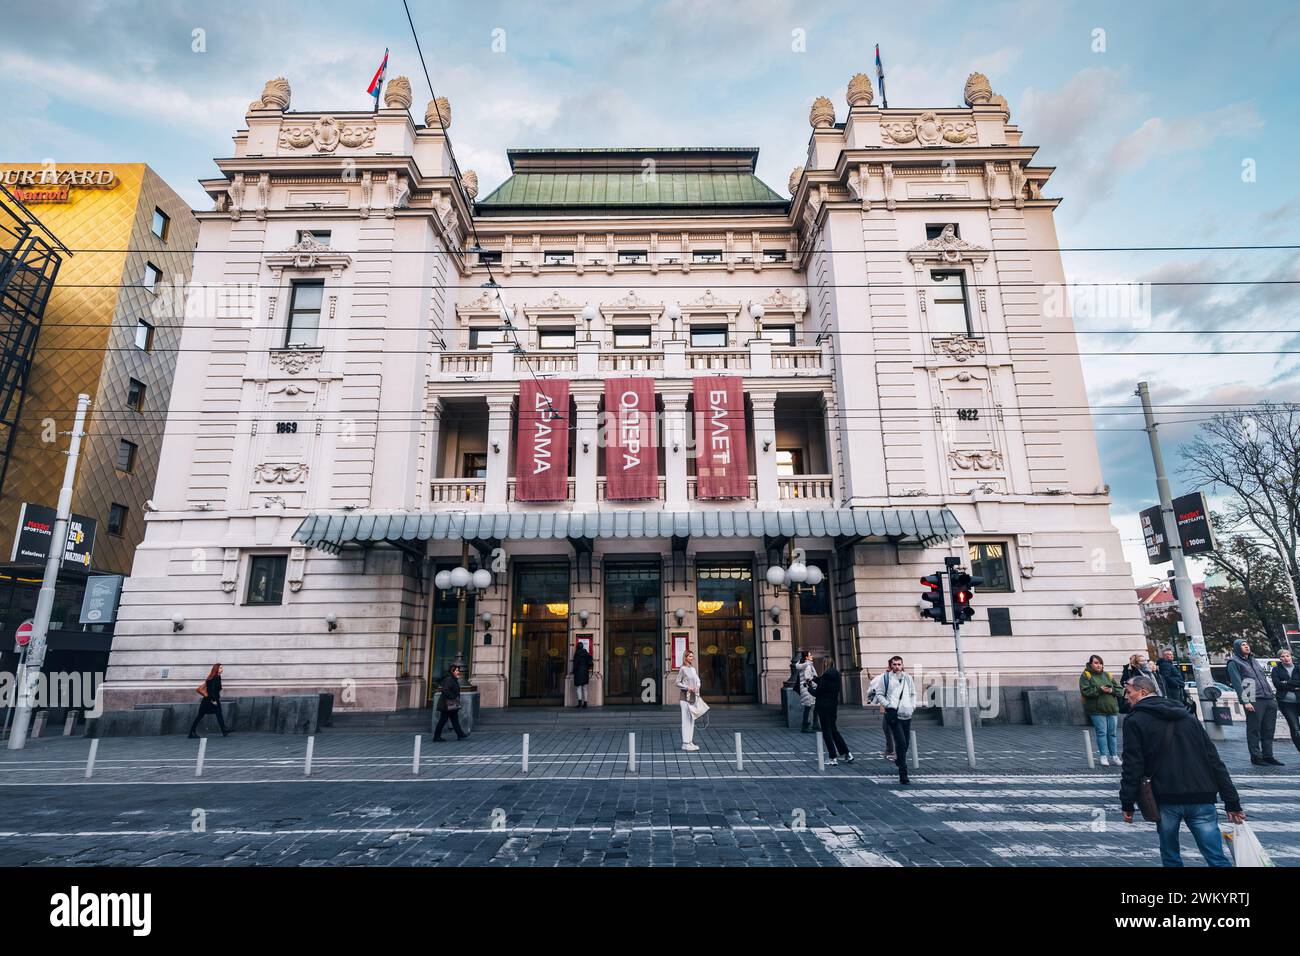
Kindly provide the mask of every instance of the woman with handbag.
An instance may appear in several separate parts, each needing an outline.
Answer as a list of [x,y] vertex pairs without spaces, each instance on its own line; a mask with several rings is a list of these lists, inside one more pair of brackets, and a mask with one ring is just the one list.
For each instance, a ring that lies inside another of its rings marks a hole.
[[1092,655],[1079,679],[1079,688],[1083,702],[1084,711],[1093,726],[1101,765],[1109,766],[1112,759],[1117,766],[1122,763],[1116,744],[1118,718],[1122,688],[1104,669],[1104,660],[1098,655]]
[[695,666],[695,655],[688,649],[683,656],[682,666],[679,670],[676,685],[681,692],[682,736],[682,749],[686,751],[698,751],[699,747],[693,743],[693,737],[696,715],[693,705],[696,709],[703,703],[699,696],[700,682]]
[[803,710],[802,727],[802,732],[811,733],[820,731],[820,721],[815,709],[816,699],[812,691],[810,682],[816,681],[817,672],[812,659],[812,652],[805,650],[798,668],[798,692]]
[[460,665],[452,665],[447,676],[442,683],[440,696],[437,707],[439,714],[432,739],[435,742],[443,742],[442,731],[449,719],[459,740],[469,736],[462,731],[459,720],[460,692],[459,678],[461,671]]
[[212,667],[207,678],[195,691],[202,697],[198,713],[192,724],[189,734],[189,738],[198,738],[196,731],[203,717],[209,714],[215,714],[223,736],[227,736],[229,732],[224,722],[220,704],[220,697],[222,682],[221,675],[224,669],[220,663],[216,663]]

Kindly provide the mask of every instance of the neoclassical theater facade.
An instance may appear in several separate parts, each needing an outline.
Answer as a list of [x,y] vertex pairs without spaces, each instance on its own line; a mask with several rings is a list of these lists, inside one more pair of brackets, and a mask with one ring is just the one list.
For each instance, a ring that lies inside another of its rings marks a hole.
[[778,193],[756,176],[756,148],[512,149],[510,178],[482,195],[474,171],[458,169],[449,146],[452,106],[440,97],[414,122],[410,82],[395,78],[377,112],[296,112],[285,79],[268,82],[206,188],[194,271],[155,495],[126,589],[104,691],[107,708],[192,697],[194,684],[219,660],[231,695],[331,692],[340,711],[421,708],[452,661],[463,661],[484,707],[572,704],[571,649],[582,640],[594,656],[589,705],[675,705],[674,671],[685,648],[695,651],[708,700],[776,705],[797,648],[836,659],[853,700],[895,652],[927,683],[955,670],[953,632],[919,616],[920,579],[954,556],[985,580],[963,638],[966,667],[1004,685],[1071,685],[1090,652],[1115,658],[1143,648],[1143,630],[1100,469],[1070,315],[1047,295],[1064,278],[1045,168],[984,76],[972,73],[958,105],[882,110],[864,74],[848,82],[846,109],[821,96],[812,104],[806,160]]

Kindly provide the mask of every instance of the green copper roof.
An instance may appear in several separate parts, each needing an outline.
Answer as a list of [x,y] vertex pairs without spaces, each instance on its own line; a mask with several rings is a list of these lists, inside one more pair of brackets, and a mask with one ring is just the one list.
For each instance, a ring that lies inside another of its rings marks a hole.
[[513,175],[489,195],[475,203],[478,213],[489,215],[527,214],[545,211],[583,215],[673,212],[691,214],[751,211],[762,215],[784,210],[788,202],[754,175],[757,149],[743,148],[509,150]]

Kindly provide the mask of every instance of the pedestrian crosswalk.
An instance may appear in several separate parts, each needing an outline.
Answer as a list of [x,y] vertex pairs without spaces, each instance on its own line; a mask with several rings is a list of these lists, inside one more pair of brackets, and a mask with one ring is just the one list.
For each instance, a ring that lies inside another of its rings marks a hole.
[[[1124,823],[1118,801],[1118,773],[1099,770],[1095,774],[1022,776],[961,774],[914,777],[915,786],[895,791],[914,808],[951,830],[970,836],[983,836],[986,846],[999,858],[1018,863],[1094,864],[1108,861],[1120,865],[1160,865],[1155,825],[1141,820],[1138,813],[1133,824]],[[1275,862],[1300,866],[1300,777],[1271,774],[1258,776],[1234,775],[1249,824]],[[1199,865],[1201,861],[1189,832],[1185,831],[1182,838],[1184,864]],[[1228,825],[1220,804],[1220,824]]]

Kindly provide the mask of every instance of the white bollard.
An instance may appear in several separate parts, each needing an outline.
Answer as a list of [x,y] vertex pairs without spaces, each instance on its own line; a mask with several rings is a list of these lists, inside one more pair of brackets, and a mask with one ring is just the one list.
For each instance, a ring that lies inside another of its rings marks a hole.
[[917,737],[915,731],[911,731],[910,736],[909,759],[913,770],[918,769],[919,765],[919,754],[917,741]]
[[1083,733],[1086,761],[1089,769],[1095,769],[1096,765],[1093,754],[1091,737],[1089,729],[1084,729]]
[[818,768],[819,771],[824,771],[825,767],[825,758],[824,751],[820,743],[817,743],[816,749]]
[[420,771],[421,750],[422,742],[422,735],[416,734],[414,740],[413,758],[412,771],[413,775],[418,775]]
[[529,757],[530,735],[524,732],[522,744],[522,772],[526,774],[529,770]]
[[74,710],[70,710],[65,720],[63,736],[72,736],[75,730],[77,719],[77,712]]
[[736,769],[739,771],[743,770],[743,760],[742,737],[740,732],[735,732]]
[[97,738],[91,741],[85,772],[85,779],[91,779],[100,740]]
[[631,773],[636,771],[635,750],[635,736],[634,732],[629,732],[628,737],[628,745],[629,749],[628,762],[628,769]]
[[204,737],[200,739],[197,755],[195,773],[196,778],[202,776],[203,767],[205,759],[206,750],[208,742],[208,738]]
[[308,741],[305,758],[304,773],[305,776],[311,776],[312,762],[314,750],[314,735],[308,737]]
[[32,725],[31,734],[31,738],[39,738],[43,732],[46,725],[48,715],[48,711],[39,711],[35,716]]

